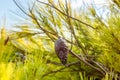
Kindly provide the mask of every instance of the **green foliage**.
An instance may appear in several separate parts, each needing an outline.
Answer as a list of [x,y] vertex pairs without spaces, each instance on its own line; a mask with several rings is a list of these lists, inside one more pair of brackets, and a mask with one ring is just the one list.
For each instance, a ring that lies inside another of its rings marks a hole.
[[[26,12],[22,11],[30,17],[31,24],[26,25],[22,24],[15,27],[19,30],[14,31],[10,31],[8,32],[5,28],[1,28],[0,31],[0,80],[97,80],[95,79],[102,80],[117,80],[120,76],[120,40],[120,25],[119,20],[120,22],[119,2],[118,0],[114,0],[112,1],[116,4],[112,5],[110,4],[109,8],[102,8],[109,11],[109,17],[107,14],[105,19],[104,17],[105,15],[100,16],[97,11],[95,7],[91,6],[87,8],[82,9],[81,8],[80,13],[78,9],[73,9],[70,1],[63,1],[57,0],[59,1],[54,2],[54,0],[48,0],[48,3],[37,1],[32,8],[29,8],[29,12]],[[70,50],[68,57],[68,61],[67,66],[63,66],[60,62],[60,61],[57,57],[54,50],[54,42],[59,38],[57,37],[61,36],[65,39],[68,46]],[[18,4],[17,6],[20,8]]]

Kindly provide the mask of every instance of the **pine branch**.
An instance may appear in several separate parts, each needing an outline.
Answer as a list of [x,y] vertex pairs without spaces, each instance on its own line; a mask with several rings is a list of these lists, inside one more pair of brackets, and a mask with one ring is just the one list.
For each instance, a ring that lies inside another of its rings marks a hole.
[[68,64],[64,67],[57,70],[51,71],[43,75],[43,77],[47,76],[47,75],[59,72],[62,70],[63,70],[71,66],[79,63],[81,61],[75,61],[77,62],[73,62]]
[[66,16],[71,18],[72,19],[77,21],[93,29],[96,29],[94,27],[89,24],[82,21],[73,17],[68,15],[60,10],[52,4],[51,6],[49,3],[47,3],[37,0],[38,2],[49,6],[53,8],[62,14]]
[[94,69],[99,72],[103,75],[105,75],[105,72],[98,68],[94,66],[89,63],[83,58],[80,57],[76,54],[70,50],[69,49],[70,54],[71,54],[84,63]]

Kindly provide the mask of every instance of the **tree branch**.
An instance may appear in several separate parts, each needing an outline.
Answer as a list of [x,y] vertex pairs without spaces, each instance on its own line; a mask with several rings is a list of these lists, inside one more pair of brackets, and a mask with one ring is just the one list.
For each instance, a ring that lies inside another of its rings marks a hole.
[[70,54],[72,54],[74,56],[87,65],[99,72],[103,75],[105,75],[105,72],[98,68],[92,65],[86,61],[85,60],[85,59],[80,57],[70,50],[69,49]]

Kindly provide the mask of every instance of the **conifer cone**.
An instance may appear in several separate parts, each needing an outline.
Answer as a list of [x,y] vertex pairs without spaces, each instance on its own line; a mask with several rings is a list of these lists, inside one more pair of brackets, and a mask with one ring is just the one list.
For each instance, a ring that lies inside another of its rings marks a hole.
[[67,64],[67,58],[68,52],[68,48],[66,44],[64,39],[63,38],[59,38],[55,43],[55,51],[62,64],[65,65]]

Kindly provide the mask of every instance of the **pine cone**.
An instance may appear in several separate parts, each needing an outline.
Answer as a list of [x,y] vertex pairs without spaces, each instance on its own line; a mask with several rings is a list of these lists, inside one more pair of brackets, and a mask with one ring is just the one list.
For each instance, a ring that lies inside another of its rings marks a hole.
[[63,38],[59,38],[55,43],[55,51],[58,57],[63,65],[67,64],[67,60],[68,48]]

